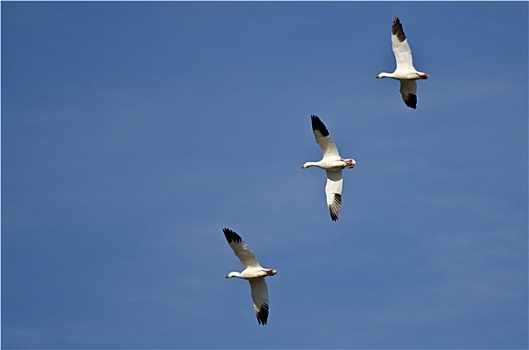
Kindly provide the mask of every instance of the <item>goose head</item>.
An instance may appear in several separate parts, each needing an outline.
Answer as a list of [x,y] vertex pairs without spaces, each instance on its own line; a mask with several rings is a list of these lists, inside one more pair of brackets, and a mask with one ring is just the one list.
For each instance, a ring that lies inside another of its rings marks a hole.
[[239,277],[240,275],[240,273],[238,272],[231,272],[225,277],[228,278]]
[[390,77],[393,76],[389,73],[385,72],[382,72],[378,74],[375,78],[379,79],[384,78]]

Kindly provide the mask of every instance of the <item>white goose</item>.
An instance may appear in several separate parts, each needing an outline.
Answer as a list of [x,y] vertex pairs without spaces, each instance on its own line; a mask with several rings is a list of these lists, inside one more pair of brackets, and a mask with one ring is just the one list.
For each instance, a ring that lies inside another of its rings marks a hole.
[[396,61],[396,70],[392,73],[381,72],[376,78],[392,78],[400,81],[400,92],[406,105],[411,108],[416,109],[417,103],[417,98],[416,94],[417,90],[416,80],[421,79],[426,79],[430,76],[423,72],[417,71],[413,66],[411,50],[404,32],[400,21],[398,17],[395,17],[392,23],[392,33],[391,37],[393,53],[394,53]]
[[302,168],[307,168],[312,166],[316,166],[326,170],[327,180],[325,189],[327,202],[332,221],[338,220],[339,213],[341,205],[341,197],[343,182],[342,170],[345,168],[354,168],[356,163],[354,159],[344,159],[340,156],[337,148],[327,129],[318,116],[312,114],[311,119],[312,127],[315,138],[323,153],[323,158],[317,162],[307,162],[302,165]]
[[253,303],[257,319],[259,324],[266,325],[269,313],[269,303],[267,286],[264,278],[268,276],[273,276],[277,273],[276,269],[262,267],[253,252],[237,233],[227,228],[223,228],[223,232],[230,246],[233,250],[235,254],[241,261],[244,268],[243,272],[230,272],[225,278],[237,277],[248,280],[250,284]]

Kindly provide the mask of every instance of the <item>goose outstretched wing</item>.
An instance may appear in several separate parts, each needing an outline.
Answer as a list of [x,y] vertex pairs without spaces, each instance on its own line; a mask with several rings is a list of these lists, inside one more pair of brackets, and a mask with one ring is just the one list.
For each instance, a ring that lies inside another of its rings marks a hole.
[[268,289],[264,277],[259,278],[249,279],[253,304],[257,319],[259,324],[266,325],[269,313]]
[[330,136],[328,131],[326,127],[317,115],[311,115],[311,121],[312,127],[315,138],[322,151],[324,158],[340,158],[336,144]]
[[402,25],[398,17],[395,17],[392,23],[392,36],[391,34],[393,52],[395,56],[396,62],[396,70],[406,70],[413,69],[413,62],[411,50],[406,37],[403,30]]
[[246,242],[235,232],[227,228],[223,228],[223,232],[230,246],[233,250],[235,254],[240,260],[244,268],[245,269],[249,267],[260,267],[259,261],[257,259],[254,253],[248,246]]
[[341,197],[343,182],[342,170],[336,171],[331,171],[327,170],[327,180],[325,189],[326,195],[327,204],[329,209],[332,221],[337,221],[338,219],[341,206]]

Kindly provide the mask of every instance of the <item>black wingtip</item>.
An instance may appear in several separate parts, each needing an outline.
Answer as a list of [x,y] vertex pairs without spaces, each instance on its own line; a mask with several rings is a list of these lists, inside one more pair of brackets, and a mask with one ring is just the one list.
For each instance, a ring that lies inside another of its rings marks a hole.
[[404,101],[406,105],[407,106],[413,109],[416,109],[417,105],[417,96],[414,94],[409,94],[408,99]]
[[269,307],[267,304],[263,304],[260,309],[258,313],[256,315],[258,322],[261,325],[266,325],[269,313]]
[[332,221],[337,221],[339,216],[339,212],[341,203],[341,194],[335,193],[334,195],[334,199],[333,203],[329,206],[330,213]]
[[311,119],[312,127],[313,130],[317,130],[325,137],[329,135],[329,133],[326,127],[317,115],[311,115]]
[[392,34],[397,36],[398,40],[401,42],[405,41],[406,40],[406,36],[403,30],[402,24],[401,23],[398,17],[396,17],[393,19],[392,26]]
[[234,242],[236,243],[240,243],[242,240],[242,238],[236,233],[230,229],[226,228],[224,228],[223,231],[224,234],[228,243]]

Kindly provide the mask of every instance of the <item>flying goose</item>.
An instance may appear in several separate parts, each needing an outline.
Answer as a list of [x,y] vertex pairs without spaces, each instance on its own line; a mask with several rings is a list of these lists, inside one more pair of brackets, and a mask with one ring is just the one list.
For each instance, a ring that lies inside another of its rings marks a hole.
[[354,159],[344,159],[340,156],[337,148],[326,127],[317,115],[312,115],[311,118],[312,127],[315,138],[323,153],[323,158],[317,162],[307,162],[302,165],[302,168],[307,168],[312,166],[316,166],[326,170],[327,180],[325,189],[327,202],[329,209],[332,221],[338,220],[339,213],[341,205],[341,197],[343,181],[342,173],[342,169],[347,168],[354,168],[356,163]]
[[430,76],[423,72],[417,71],[413,66],[411,50],[403,30],[402,25],[398,17],[394,17],[392,24],[392,33],[391,37],[393,53],[394,53],[396,61],[396,70],[392,73],[381,72],[376,78],[390,78],[400,80],[400,92],[406,105],[411,108],[416,109],[417,103],[417,98],[416,94],[417,88],[416,80],[421,79],[426,79]]
[[268,276],[273,276],[277,273],[276,269],[262,267],[253,252],[237,233],[227,228],[223,228],[223,232],[230,246],[233,250],[236,256],[241,260],[244,270],[241,272],[234,271],[229,273],[226,278],[236,277],[248,280],[250,284],[253,304],[257,319],[259,324],[266,325],[269,313],[268,289],[264,278]]

